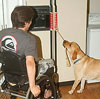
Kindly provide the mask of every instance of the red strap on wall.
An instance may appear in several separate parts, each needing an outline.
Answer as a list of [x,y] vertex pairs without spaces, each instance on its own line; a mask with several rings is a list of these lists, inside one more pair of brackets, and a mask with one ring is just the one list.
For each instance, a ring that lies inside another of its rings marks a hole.
[[54,13],[50,12],[50,30],[53,30],[53,14]]
[[55,12],[55,24],[54,28],[57,29],[58,28],[57,17],[57,12]]

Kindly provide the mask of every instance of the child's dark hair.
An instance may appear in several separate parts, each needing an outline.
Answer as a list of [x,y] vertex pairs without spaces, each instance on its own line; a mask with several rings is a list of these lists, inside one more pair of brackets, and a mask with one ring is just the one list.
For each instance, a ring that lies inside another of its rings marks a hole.
[[27,6],[19,6],[15,8],[11,14],[11,19],[13,27],[19,28],[20,27],[24,27],[25,23],[26,22],[30,22],[34,17],[34,11],[31,7]]

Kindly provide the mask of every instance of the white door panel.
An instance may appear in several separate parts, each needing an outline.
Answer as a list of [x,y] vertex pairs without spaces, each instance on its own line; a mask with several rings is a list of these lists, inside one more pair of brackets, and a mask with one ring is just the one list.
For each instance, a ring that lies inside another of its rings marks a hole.
[[4,29],[3,28],[3,11],[2,4],[2,0],[0,0],[0,30]]
[[9,28],[12,27],[11,20],[11,13],[15,7],[21,5],[25,5],[25,1],[27,0],[3,0],[4,6],[4,17],[5,23],[4,24],[5,28]]

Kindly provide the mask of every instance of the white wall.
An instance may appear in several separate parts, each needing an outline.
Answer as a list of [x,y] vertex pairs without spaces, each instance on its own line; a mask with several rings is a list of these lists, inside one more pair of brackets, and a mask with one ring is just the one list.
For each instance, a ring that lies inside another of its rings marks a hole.
[[90,2],[90,9],[89,13],[100,13],[100,0],[92,0],[88,1]]
[[39,5],[48,5],[49,4],[49,0],[27,0],[27,5],[36,5],[34,6]]
[[[86,21],[87,15],[87,0],[57,0],[58,10],[58,22],[59,30],[62,35],[64,38],[65,39],[70,41],[74,41],[78,43],[83,51],[85,51],[86,41],[86,23],[87,19]],[[65,50],[62,44],[63,42],[63,40],[59,37],[61,36],[57,35],[57,64],[59,77],[59,81],[61,82],[74,80],[74,77],[73,66],[69,67],[66,66],[66,57]],[[30,5],[45,5],[49,4],[49,0],[27,0],[27,4]],[[49,31],[41,31],[43,32],[39,31],[41,32],[32,32],[39,35],[37,36],[41,36],[39,37],[42,38],[42,43],[45,42],[45,43],[48,42],[48,39],[43,39],[44,35],[43,33],[47,32],[49,33]],[[45,55],[47,54],[48,56],[48,50],[49,50],[47,45],[43,45],[48,48],[44,51],[46,49],[44,48],[42,49],[44,52],[43,52],[45,57],[43,58],[47,57],[45,58],[50,57]],[[49,34],[46,36],[48,37]],[[49,41],[48,45],[50,43]]]

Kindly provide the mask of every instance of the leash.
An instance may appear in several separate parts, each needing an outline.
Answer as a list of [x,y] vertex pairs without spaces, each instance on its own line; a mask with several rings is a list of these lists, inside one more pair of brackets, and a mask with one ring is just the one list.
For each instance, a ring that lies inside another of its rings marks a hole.
[[[66,64],[68,67],[71,66],[69,58],[67,53],[67,49],[65,49],[66,57],[66,62],[67,60]],[[64,42],[64,39],[62,35],[61,34],[58,29],[54,30],[57,32]]]
[[56,31],[62,39],[64,42],[64,39],[62,35],[61,34],[57,28]]

